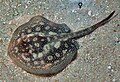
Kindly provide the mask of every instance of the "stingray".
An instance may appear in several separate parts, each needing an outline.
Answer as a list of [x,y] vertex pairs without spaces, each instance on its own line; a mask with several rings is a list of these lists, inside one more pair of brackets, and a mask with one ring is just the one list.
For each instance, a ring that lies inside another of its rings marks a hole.
[[18,27],[14,32],[10,41],[8,48],[8,54],[15,64],[21,68],[29,73],[42,76],[52,76],[57,74],[67,67],[72,61],[76,59],[77,52],[79,48],[79,43],[78,45],[77,39],[79,39],[85,36],[90,34],[97,29],[97,28],[102,26],[109,22],[109,21],[115,17],[114,13],[116,12],[114,10],[110,15],[101,21],[89,27],[79,31],[75,32],[71,31],[71,29],[65,24],[58,24],[51,21],[39,15],[32,18],[26,23]]

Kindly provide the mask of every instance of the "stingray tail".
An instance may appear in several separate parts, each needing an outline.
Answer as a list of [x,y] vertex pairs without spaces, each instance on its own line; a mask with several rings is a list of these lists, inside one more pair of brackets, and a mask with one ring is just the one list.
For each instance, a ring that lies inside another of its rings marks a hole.
[[[72,39],[78,39],[87,35],[91,34],[93,31],[95,31],[98,27],[100,27],[106,24],[106,23],[108,23],[110,20],[117,16],[117,14],[116,15],[114,15],[115,11],[114,11],[108,16],[106,18],[99,22],[89,27],[82,30],[76,32],[68,33],[67,34],[66,33],[65,34],[60,34],[60,35],[53,35],[53,36],[49,36],[51,38],[51,40],[59,40],[59,39],[70,39],[71,37]],[[113,15],[114,15],[114,16]]]

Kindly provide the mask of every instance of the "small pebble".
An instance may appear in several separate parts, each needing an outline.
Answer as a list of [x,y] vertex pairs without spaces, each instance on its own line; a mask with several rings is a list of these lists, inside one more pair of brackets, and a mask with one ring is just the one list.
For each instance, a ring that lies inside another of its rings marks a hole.
[[92,11],[90,11],[92,10],[88,11],[88,15],[91,16],[92,15]]

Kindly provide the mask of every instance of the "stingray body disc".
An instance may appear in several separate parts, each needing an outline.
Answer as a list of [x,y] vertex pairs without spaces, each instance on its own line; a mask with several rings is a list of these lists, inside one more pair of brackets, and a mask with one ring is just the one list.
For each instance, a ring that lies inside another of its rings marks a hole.
[[45,18],[41,16],[36,16],[32,18],[28,21],[28,22],[18,27],[14,32],[10,41],[8,49],[8,54],[15,64],[20,67],[24,70],[30,73],[38,75],[48,76],[56,74],[63,70],[74,58],[77,52],[78,48],[79,47],[77,42],[73,39],[69,39],[64,41],[64,40],[51,41],[50,43],[49,38],[45,38],[41,36],[55,35],[56,34],[69,33],[71,32],[70,28],[67,25],[63,24],[57,24],[48,20]]

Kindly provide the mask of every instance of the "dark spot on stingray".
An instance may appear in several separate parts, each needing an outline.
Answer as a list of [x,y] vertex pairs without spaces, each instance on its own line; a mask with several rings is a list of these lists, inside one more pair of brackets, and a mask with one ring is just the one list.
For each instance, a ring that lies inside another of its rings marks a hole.
[[[115,12],[114,10],[110,15],[101,21],[87,28],[76,32],[72,32],[70,28],[65,24],[57,24],[39,15],[32,18],[26,23],[18,27],[14,32],[10,41],[8,48],[8,54],[15,64],[20,67],[24,70],[32,74],[43,76],[50,76],[58,74],[60,72],[66,68],[68,64],[70,64],[77,56],[77,52],[79,48],[79,43],[78,45],[77,39],[78,39],[85,36],[90,34],[94,31],[99,27],[104,25],[107,23],[117,15],[112,16]],[[80,2],[79,5],[82,5]]]

